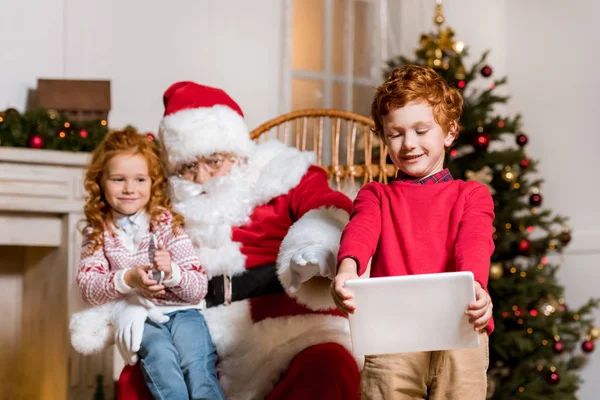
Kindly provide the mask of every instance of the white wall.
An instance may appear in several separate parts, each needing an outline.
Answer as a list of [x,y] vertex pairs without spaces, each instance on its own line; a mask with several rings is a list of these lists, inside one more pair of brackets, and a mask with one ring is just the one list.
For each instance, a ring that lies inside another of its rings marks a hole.
[[[509,84],[501,92],[513,96],[507,106],[500,108],[501,112],[522,113],[525,130],[531,139],[526,149],[531,156],[541,161],[539,170],[546,183],[541,188],[545,206],[557,213],[570,217],[570,225],[573,229],[573,239],[565,256],[554,259],[562,264],[558,278],[565,287],[567,303],[574,309],[592,297],[600,298],[600,210],[597,205],[600,197],[600,185],[594,184],[593,179],[600,171],[600,81],[597,77],[597,66],[600,62],[600,46],[597,41],[597,16],[600,12],[600,3],[595,0],[580,0],[576,2],[565,0],[485,0],[452,0],[443,3],[447,24],[453,28],[457,39],[465,41],[470,48],[470,56],[466,61],[467,66],[477,60],[483,51],[491,49],[488,62],[493,68],[495,77],[508,76]],[[389,0],[389,38],[388,55],[412,54],[421,32],[433,30],[434,1],[412,0]],[[585,381],[579,393],[580,400],[596,400],[600,391],[600,349],[588,356],[589,364],[580,375]],[[596,324],[600,324],[600,312],[595,313]]]
[[35,87],[37,77],[96,79],[110,79],[112,83],[112,111],[109,117],[112,128],[132,124],[142,130],[155,131],[163,110],[162,94],[169,85],[179,80],[191,80],[224,89],[242,106],[250,129],[279,114],[279,82],[281,51],[281,2],[277,0],[229,0],[225,1],[193,0],[162,1],[156,0],[20,0],[5,3],[0,14],[0,62],[2,73],[0,77],[0,108],[15,107],[23,111],[26,104],[27,90]]
[[[573,229],[573,239],[563,259],[559,278],[565,286],[567,302],[575,308],[591,297],[600,297],[600,210],[598,206],[600,187],[594,180],[600,171],[600,83],[597,76],[600,58],[597,34],[600,3],[596,0],[540,0],[518,1],[514,0],[506,2],[506,38],[507,68],[512,99],[509,110],[522,113],[525,130],[531,139],[527,148],[532,156],[541,161],[539,170],[545,181],[541,191],[545,206],[560,214],[570,217],[570,225]],[[579,394],[581,400],[596,400],[600,391],[600,343],[596,342],[596,351],[589,356],[589,363],[581,375],[585,382]],[[600,325],[600,310],[595,313],[596,324]]]

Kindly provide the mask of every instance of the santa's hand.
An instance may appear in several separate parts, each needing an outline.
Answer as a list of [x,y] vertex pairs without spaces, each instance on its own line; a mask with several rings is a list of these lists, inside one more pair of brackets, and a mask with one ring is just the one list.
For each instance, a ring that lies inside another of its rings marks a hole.
[[135,365],[138,360],[137,352],[139,351],[141,345],[145,321],[149,316],[154,322],[163,323],[168,321],[169,317],[161,314],[150,301],[141,298],[136,295],[131,295],[120,303],[114,310],[111,321],[115,329],[115,343],[124,361],[130,365]]
[[291,282],[289,288],[290,293],[294,293],[300,288],[301,284],[316,276],[326,277],[330,279],[335,278],[336,273],[335,256],[331,250],[325,246],[321,245],[312,245],[300,250],[293,254],[290,260],[290,268]]

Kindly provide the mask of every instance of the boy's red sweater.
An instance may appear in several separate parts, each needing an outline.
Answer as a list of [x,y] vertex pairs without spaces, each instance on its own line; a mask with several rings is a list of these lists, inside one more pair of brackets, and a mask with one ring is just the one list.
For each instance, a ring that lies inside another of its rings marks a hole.
[[[370,183],[361,189],[354,203],[351,219],[343,232],[338,257],[338,264],[345,258],[353,258],[358,262],[360,276],[365,272],[369,260],[372,256],[370,277],[377,277],[460,271],[472,271],[477,282],[487,291],[490,258],[494,250],[493,235],[494,204],[488,189],[483,185],[474,181],[451,180],[452,181],[421,185],[408,182],[394,181],[388,184]],[[486,329],[491,334],[495,325],[491,319]]]

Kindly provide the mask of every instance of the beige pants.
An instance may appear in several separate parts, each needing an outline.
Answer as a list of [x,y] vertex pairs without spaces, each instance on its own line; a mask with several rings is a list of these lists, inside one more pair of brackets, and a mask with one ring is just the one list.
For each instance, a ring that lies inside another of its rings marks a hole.
[[477,348],[456,350],[369,356],[365,356],[365,363],[361,378],[361,400],[410,400],[414,399],[445,400],[482,400],[486,399],[487,381],[486,373],[489,363],[489,341],[488,336],[485,332],[480,335],[480,344]]

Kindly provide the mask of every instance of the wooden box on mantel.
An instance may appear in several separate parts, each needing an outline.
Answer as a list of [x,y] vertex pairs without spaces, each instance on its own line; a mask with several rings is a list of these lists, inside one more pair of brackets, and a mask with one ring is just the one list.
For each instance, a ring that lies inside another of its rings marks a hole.
[[38,79],[36,95],[36,105],[43,108],[55,110],[65,115],[69,118],[77,121],[100,120],[107,120],[111,107],[111,103],[110,80],[77,80],[55,79]]

